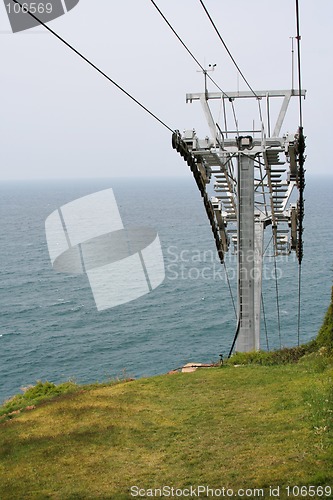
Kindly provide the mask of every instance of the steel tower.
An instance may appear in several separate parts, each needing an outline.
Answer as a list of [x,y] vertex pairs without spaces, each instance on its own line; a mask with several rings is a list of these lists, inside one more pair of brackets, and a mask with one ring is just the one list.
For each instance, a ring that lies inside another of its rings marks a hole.
[[[210,131],[210,137],[200,139],[194,130],[186,130],[182,135],[176,130],[172,138],[172,146],[179,152],[190,167],[200,191],[213,233],[220,261],[224,263],[224,256],[232,244],[237,255],[238,296],[237,301],[237,331],[235,349],[241,353],[260,349],[260,320],[264,231],[266,227],[271,226],[275,255],[286,255],[295,250],[300,262],[302,257],[302,230],[304,174],[303,169],[305,144],[302,127],[294,134],[281,135],[281,129],[291,98],[295,96],[305,97],[305,91],[289,90],[265,91],[251,92],[208,92],[187,94],[186,102],[200,101],[206,117]],[[225,101],[231,101],[254,99],[265,102],[266,112],[265,127],[262,116],[259,130],[238,130],[237,121],[235,129],[228,129],[225,120],[224,131],[214,120],[209,105],[209,100],[220,100],[225,110]],[[270,100],[277,98],[283,99],[274,128],[270,123]],[[294,204],[290,203],[290,197],[295,187],[299,189],[299,201]],[[213,178],[215,195],[209,199],[206,188]]]

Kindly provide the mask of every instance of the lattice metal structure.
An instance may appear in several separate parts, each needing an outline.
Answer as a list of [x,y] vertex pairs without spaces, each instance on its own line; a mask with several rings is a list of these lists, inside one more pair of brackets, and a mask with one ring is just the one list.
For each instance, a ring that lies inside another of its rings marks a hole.
[[[304,172],[303,168],[305,147],[303,131],[300,127],[295,134],[279,135],[291,98],[295,96],[305,97],[305,90],[279,90],[277,91],[193,93],[186,96],[187,102],[200,101],[207,119],[211,136],[200,140],[194,130],[187,130],[181,135],[178,130],[173,134],[172,145],[183,157],[190,167],[202,196],[204,204],[212,229],[218,253],[223,264],[225,253],[232,247],[237,254],[238,272],[238,324],[235,350],[242,352],[260,349],[260,317],[264,231],[266,227],[271,226],[275,255],[286,255],[293,251],[297,253],[300,262],[302,255],[302,231]],[[259,130],[222,130],[214,120],[209,105],[209,100],[231,101],[242,99],[266,100],[267,115],[269,111],[269,101],[274,98],[282,98],[282,104],[274,128],[270,126],[270,116],[267,117],[268,133],[265,129],[263,121]],[[299,192],[298,203],[291,203],[291,196],[295,187]],[[207,193],[207,186],[210,182],[214,183],[214,196],[210,198]]]

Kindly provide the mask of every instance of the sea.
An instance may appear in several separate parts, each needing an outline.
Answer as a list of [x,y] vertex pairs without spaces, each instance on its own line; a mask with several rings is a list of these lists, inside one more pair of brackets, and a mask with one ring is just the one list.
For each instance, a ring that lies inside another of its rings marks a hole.
[[[134,178],[22,181],[4,181],[0,183],[0,208],[1,220],[0,243],[0,403],[39,380],[60,383],[71,379],[79,383],[101,382],[122,377],[138,378],[162,374],[191,362],[215,362],[229,354],[236,328],[234,303],[236,299],[236,260],[231,250],[226,256],[227,274],[217,258],[211,231],[201,198],[193,179],[189,176],[182,178]],[[165,281],[151,292],[127,303],[98,312],[86,275],[71,275],[53,271],[49,256],[45,233],[45,219],[62,205],[79,198],[109,188],[113,189],[124,226],[149,226],[157,231],[162,247],[165,269]],[[277,257],[275,263],[266,235],[263,281],[263,303],[261,323],[261,348],[270,350],[306,342],[317,335],[329,303],[332,283],[333,195],[333,177],[317,177],[308,175],[305,193],[304,246],[301,280],[301,322],[298,330],[298,263],[295,255]]]

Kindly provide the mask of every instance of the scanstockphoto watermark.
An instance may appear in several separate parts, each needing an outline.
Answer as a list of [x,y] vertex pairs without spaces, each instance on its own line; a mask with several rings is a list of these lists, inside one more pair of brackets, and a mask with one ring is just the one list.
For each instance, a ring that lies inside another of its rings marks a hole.
[[264,488],[256,488],[242,487],[237,489],[222,486],[216,488],[205,485],[191,486],[183,488],[167,485],[157,488],[142,488],[136,485],[130,486],[130,495],[134,498],[229,498],[327,498],[331,498],[332,491],[332,487],[328,485],[319,486],[309,485],[268,486]]
[[[182,249],[175,245],[167,247],[165,252],[166,274],[167,279],[171,281],[182,280],[207,280],[205,281],[217,280],[225,282],[227,278],[225,270],[221,264],[216,252],[214,249],[204,250],[192,248],[188,249]],[[282,279],[285,272],[284,263],[292,261],[296,261],[294,254],[288,256],[282,255],[275,257],[271,254],[263,259],[262,268],[262,280],[269,280]],[[244,267],[241,267],[240,272],[244,278],[249,278],[254,280],[259,278],[260,271],[254,264],[257,259],[256,251],[250,252],[243,256]],[[238,256],[230,251],[225,256],[225,261],[228,272],[228,277],[230,281],[237,280],[237,266]]]
[[154,229],[147,227],[124,227],[113,190],[109,188],[72,201],[64,205],[50,214],[45,222],[46,238],[52,267],[55,271],[70,274],[85,274],[88,279],[98,312],[127,303],[152,291],[164,281],[165,275],[164,261],[159,237]]
[[13,0],[4,0],[4,3],[11,29],[13,33],[22,32],[41,25],[41,22],[45,24],[65,14],[73,9],[78,4],[80,0],[39,0],[35,1]]
[[202,494],[206,497],[219,498],[230,498],[234,497],[243,498],[262,498],[265,496],[265,492],[263,488],[240,488],[236,490],[232,488],[221,487],[219,488],[214,488],[207,485],[190,486],[185,488],[179,488],[172,486],[166,485],[159,488],[151,488],[145,489],[135,485],[130,487],[130,493],[131,497],[144,498],[150,497],[157,498],[159,497],[164,498],[192,498],[199,497],[203,498]]

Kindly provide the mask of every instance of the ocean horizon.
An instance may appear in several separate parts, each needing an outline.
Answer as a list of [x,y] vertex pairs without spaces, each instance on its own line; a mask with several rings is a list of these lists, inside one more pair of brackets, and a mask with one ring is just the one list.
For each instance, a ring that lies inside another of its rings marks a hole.
[[[0,241],[1,255],[0,392],[0,402],[39,380],[47,380],[57,383],[72,379],[81,384],[126,376],[135,378],[162,374],[190,362],[217,362],[221,353],[226,357],[233,341],[236,325],[235,314],[225,272],[218,260],[210,227],[194,180],[189,176],[184,178],[47,180],[35,181],[4,181],[0,183],[1,226]],[[86,276],[59,273],[52,269],[45,234],[45,220],[53,211],[75,199],[108,188],[113,189],[124,226],[144,226],[154,228],[159,236],[163,252],[166,276],[164,282],[153,291],[132,301],[104,311],[98,311]],[[332,282],[332,200],[333,177],[317,177],[308,175],[305,193],[304,256],[302,267],[302,298],[300,342],[305,343],[316,336],[329,304]],[[265,313],[261,323],[261,347],[272,349],[297,345],[298,265],[295,254],[277,258],[279,302],[281,333],[278,328],[274,260],[268,250],[264,263],[263,292]],[[236,300],[236,257],[229,251],[225,258],[233,296]]]

